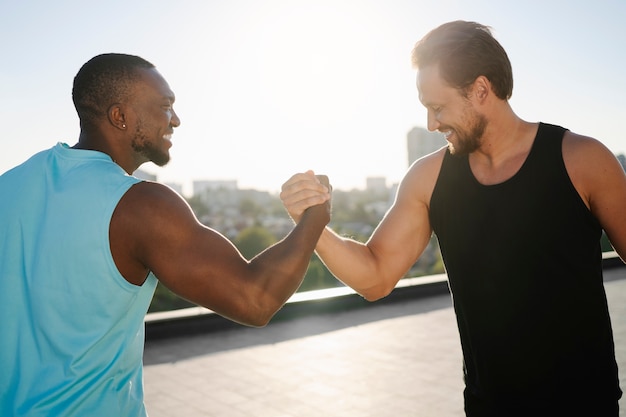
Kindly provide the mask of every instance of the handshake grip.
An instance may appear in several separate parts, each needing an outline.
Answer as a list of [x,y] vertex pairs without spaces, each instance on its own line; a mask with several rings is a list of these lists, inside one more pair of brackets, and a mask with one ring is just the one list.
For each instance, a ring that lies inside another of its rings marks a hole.
[[[305,213],[310,213],[307,215],[312,215],[322,221],[324,221],[324,225],[328,224],[330,221],[331,204],[330,199],[324,203],[312,206],[305,210]],[[331,191],[332,191],[328,176],[324,175],[315,175],[318,180]]]
[[315,175],[316,178],[325,186],[330,190],[331,190],[331,186],[330,185],[328,176],[324,175]]

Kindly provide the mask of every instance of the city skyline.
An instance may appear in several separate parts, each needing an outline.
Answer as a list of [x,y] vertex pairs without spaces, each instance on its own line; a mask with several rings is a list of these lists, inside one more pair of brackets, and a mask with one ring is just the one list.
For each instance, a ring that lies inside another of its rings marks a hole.
[[390,183],[399,182],[407,168],[406,135],[414,127],[426,127],[426,113],[419,102],[409,56],[414,43],[439,24],[455,19],[474,20],[491,26],[512,60],[515,84],[511,105],[522,119],[554,123],[601,140],[614,154],[626,153],[626,140],[618,127],[626,111],[626,81],[620,71],[626,64],[626,3],[618,0],[582,1],[502,1],[496,7],[487,0],[465,2],[458,0],[298,0],[183,1],[174,4],[160,0],[88,4],[74,0],[51,2],[39,1],[3,3],[0,52],[7,59],[0,71],[0,82],[4,96],[0,108],[6,120],[0,156],[0,172],[6,171],[38,151],[52,147],[58,141],[75,144],[80,129],[71,101],[71,82],[79,67],[92,56],[106,52],[136,53],[154,63],[177,95],[175,107],[183,123],[174,132],[171,163],[161,169],[149,163],[141,167],[164,182],[191,183],[194,179],[237,180],[240,187],[276,192],[293,173],[310,169],[328,175],[337,189],[363,188],[367,177],[386,177]]

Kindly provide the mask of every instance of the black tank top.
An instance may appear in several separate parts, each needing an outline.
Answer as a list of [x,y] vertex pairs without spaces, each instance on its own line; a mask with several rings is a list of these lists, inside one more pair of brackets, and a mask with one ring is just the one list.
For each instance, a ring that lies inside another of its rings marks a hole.
[[438,239],[449,279],[464,355],[466,392],[501,410],[507,407],[526,407],[530,410],[581,395],[597,399],[614,400],[620,396],[612,333],[603,283],[600,245],[601,227],[586,206],[572,184],[565,167],[561,149],[565,128],[541,123],[532,148],[523,165],[513,177],[499,184],[486,186],[479,183],[472,173],[467,156],[456,156],[446,153],[430,202],[430,221]]

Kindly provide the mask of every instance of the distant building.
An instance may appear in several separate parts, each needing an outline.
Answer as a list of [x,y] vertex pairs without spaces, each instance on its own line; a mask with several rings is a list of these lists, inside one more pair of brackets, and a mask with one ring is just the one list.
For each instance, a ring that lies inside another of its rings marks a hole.
[[415,127],[409,131],[407,135],[408,163],[410,166],[414,161],[439,149],[447,144],[444,135],[438,132],[431,132],[424,128],[419,127]]
[[367,177],[366,180],[366,190],[368,191],[379,192],[383,192],[387,191],[386,177]]
[[182,184],[178,183],[167,182],[164,184],[171,188],[178,193],[178,194],[183,195],[183,188]]
[[[138,168],[132,175],[142,180],[158,182],[158,178],[157,175],[149,173]],[[164,184],[171,188],[179,194],[182,195],[183,193],[183,188],[182,184],[176,183],[171,183],[169,182]]]
[[382,214],[384,214],[393,203],[397,190],[398,184],[392,184],[391,186],[387,186],[387,182],[385,177],[366,177],[366,192],[377,196],[382,199],[369,208],[368,210],[375,212]]
[[207,191],[226,190],[234,191],[238,189],[237,180],[194,180],[192,184],[193,191],[193,195],[201,194]]
[[137,169],[132,175],[140,179],[150,181],[157,181],[157,177],[155,174],[151,174],[147,172],[140,169]]

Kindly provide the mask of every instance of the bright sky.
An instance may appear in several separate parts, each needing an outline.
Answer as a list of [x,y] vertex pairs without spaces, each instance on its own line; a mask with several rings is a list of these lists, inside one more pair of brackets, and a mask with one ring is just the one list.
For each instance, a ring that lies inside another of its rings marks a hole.
[[238,180],[240,187],[276,191],[293,173],[309,169],[329,175],[336,189],[364,188],[366,176],[386,176],[389,184],[400,180],[407,168],[406,134],[413,126],[426,126],[426,113],[419,103],[409,56],[415,42],[437,25],[455,19],[474,20],[491,26],[512,60],[515,84],[511,102],[518,115],[527,120],[555,123],[601,140],[615,153],[626,153],[623,124],[626,119],[626,2],[622,0],[471,0],[165,0],[91,2],[83,0],[0,1],[0,89],[4,131],[0,156],[0,173],[62,140],[73,146],[79,133],[78,122],[71,100],[72,79],[82,64],[92,57],[105,51],[138,54],[155,64],[177,95],[176,109],[182,121],[173,138],[172,161],[163,169],[147,163],[142,169],[157,174],[160,181],[184,183],[187,192],[192,179]]

